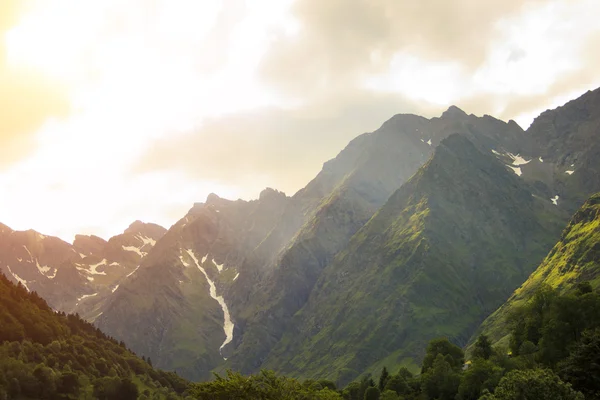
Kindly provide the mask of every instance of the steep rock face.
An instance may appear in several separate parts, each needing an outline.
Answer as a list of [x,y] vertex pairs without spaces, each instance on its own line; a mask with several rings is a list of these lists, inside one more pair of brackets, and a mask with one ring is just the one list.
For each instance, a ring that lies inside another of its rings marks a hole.
[[573,214],[590,195],[600,189],[600,89],[596,89],[553,110],[546,111],[536,118],[526,133],[533,140],[535,149],[532,153],[534,164],[540,165],[537,161],[541,159],[545,168],[545,173],[537,178],[550,188],[552,196],[559,196],[558,203]]
[[559,234],[562,218],[560,210],[532,195],[535,190],[509,171],[488,152],[484,154],[463,136],[453,135],[442,142],[432,159],[395,193],[370,221],[353,236],[349,243],[322,272],[305,306],[295,315],[291,326],[262,365],[267,368],[306,377],[327,376],[343,383],[382,362],[411,365],[418,364],[428,340],[444,334],[459,344],[465,344],[480,320],[492,311],[533,268]]
[[54,237],[43,235],[31,230],[22,232],[12,230],[4,225],[0,231],[0,268],[8,278],[14,282],[21,282],[28,290],[38,292],[54,309],[69,312],[76,312],[92,321],[98,313],[97,309],[119,284],[139,263],[144,255],[165,232],[164,228],[151,224],[139,223],[126,233],[111,238],[108,242],[96,236],[77,235],[73,245]]
[[506,344],[508,332],[506,319],[512,310],[531,299],[536,290],[545,284],[565,292],[570,290],[580,281],[590,281],[595,288],[600,287],[600,193],[592,196],[586,202],[574,215],[559,240],[539,266],[502,306],[485,320],[478,333],[485,333],[493,340],[502,344]]
[[229,313],[228,305],[249,291],[256,274],[244,264],[246,254],[251,253],[276,226],[289,203],[289,198],[282,193],[267,188],[256,201],[230,201],[211,194],[205,203],[198,203],[168,231],[129,279],[117,291],[103,308],[103,314],[96,323],[110,334],[123,340],[136,352],[151,357],[155,364],[165,369],[176,369],[181,375],[197,379],[209,379],[213,368],[223,362],[230,352],[231,342],[238,340],[238,322],[235,316]]

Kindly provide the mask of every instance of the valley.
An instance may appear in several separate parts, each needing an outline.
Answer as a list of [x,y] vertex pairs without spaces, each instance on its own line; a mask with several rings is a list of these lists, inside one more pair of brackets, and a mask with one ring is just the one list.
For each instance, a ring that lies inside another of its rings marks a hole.
[[0,225],[0,271],[12,282],[42,296],[54,310],[78,314],[161,369],[173,371],[190,380],[210,380],[213,375],[231,369],[248,375],[266,368],[298,379],[328,379],[343,387],[368,373],[377,374],[384,365],[418,373],[429,341],[443,336],[469,351],[481,331],[501,346],[508,344],[507,314],[544,283],[565,291],[583,279],[598,287],[596,220],[596,197],[588,198],[600,190],[600,88],[557,108],[542,113],[526,131],[513,121],[505,122],[487,115],[479,117],[452,106],[441,115],[430,119],[410,114],[396,114],[375,131],[356,136],[334,159],[327,161],[314,179],[292,196],[267,187],[256,200],[228,200],[211,193],[204,203],[197,203],[169,229],[137,221],[109,241],[93,236],[77,236],[73,244],[32,231],[16,231]]

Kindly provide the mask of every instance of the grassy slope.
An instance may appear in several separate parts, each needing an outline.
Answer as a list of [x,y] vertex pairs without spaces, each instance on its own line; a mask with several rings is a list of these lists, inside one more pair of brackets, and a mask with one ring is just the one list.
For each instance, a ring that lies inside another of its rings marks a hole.
[[500,308],[491,315],[482,325],[480,331],[487,334],[496,342],[502,345],[506,343],[508,332],[504,322],[511,310],[527,301],[541,284],[547,284],[567,292],[576,282],[589,280],[596,289],[600,286],[600,193],[591,197],[574,216],[557,243],[540,265]]
[[[353,237],[349,244],[323,272],[306,306],[295,316],[293,330],[284,336],[267,360],[265,367],[305,377],[327,376],[344,383],[365,371],[373,370],[386,359],[390,364],[414,366],[419,363],[427,341],[436,336],[447,336],[464,345],[483,317],[493,311],[531,271],[558,236],[559,229],[552,210],[534,198],[524,184],[493,157],[482,154],[465,138],[453,135],[439,147],[435,155],[413,178],[391,197],[387,204]],[[546,212],[554,218],[539,217]],[[291,360],[288,354],[296,354]]]

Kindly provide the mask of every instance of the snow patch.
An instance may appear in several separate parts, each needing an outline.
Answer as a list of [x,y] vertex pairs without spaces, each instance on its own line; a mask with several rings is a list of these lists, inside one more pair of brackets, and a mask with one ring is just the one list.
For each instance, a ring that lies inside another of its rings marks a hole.
[[432,142],[430,138],[426,143],[430,146],[432,145]]
[[84,295],[78,298],[77,301],[76,305],[78,305],[80,301],[81,301],[87,298],[96,296],[99,293],[93,293],[95,294],[88,295]]
[[219,351],[221,352],[224,346],[231,342],[233,338],[233,333],[234,325],[231,319],[228,307],[223,297],[221,296],[217,296],[215,283],[211,280],[205,270],[201,265],[191,249],[185,250],[194,262],[199,270],[203,273],[206,279],[209,284],[210,289],[209,293],[211,297],[217,301],[220,305],[223,311],[224,315],[224,322],[223,327],[226,337],[226,338],[222,345],[220,346]]
[[190,266],[190,264],[185,261],[182,255],[179,256],[181,262],[186,268]]
[[48,275],[46,276],[50,279],[54,279],[55,278],[57,273],[57,269],[55,269],[53,274],[52,275]]
[[36,258],[35,263],[36,261],[36,266],[39,271],[42,275],[45,275],[50,269],[50,267],[46,266],[40,266],[39,262]]
[[87,280],[91,282],[95,281],[94,280],[94,278],[92,277],[87,277]]
[[514,155],[510,152],[506,154],[513,160],[513,161],[512,165],[517,166],[528,164],[531,160],[525,160],[522,156],[521,158],[520,154]]
[[208,256],[208,255],[209,254],[205,255],[202,259],[201,263],[204,264]]
[[29,255],[30,256],[30,260],[33,261],[34,258],[33,257],[31,253],[28,248],[24,245],[23,246]]
[[497,151],[493,149],[492,150],[491,149],[492,153],[498,156],[499,156],[502,154]]
[[569,170],[565,171],[566,174],[571,175],[576,171],[573,170]]
[[126,277],[130,277],[132,275],[139,269],[140,265],[138,265],[132,272],[127,275],[126,276]]
[[122,246],[122,249],[126,251],[134,252],[141,256],[142,257],[144,257],[146,254],[140,250],[140,249],[134,246]]
[[90,265],[89,268],[88,272],[95,275],[106,275],[106,272],[101,272],[97,271],[97,267],[108,264],[106,259],[104,259],[99,262],[99,263]]
[[517,176],[521,176],[522,174],[521,168],[519,167],[514,167],[510,165],[507,166],[514,171]]
[[17,261],[20,262],[22,262],[22,258],[17,257]]
[[544,162],[542,157],[540,155],[539,160],[542,164]]
[[31,291],[30,290],[27,285],[27,281],[21,278],[11,270],[10,266],[7,265],[7,267],[11,275],[26,288],[27,291]]
[[40,240],[44,240],[46,237],[45,235],[38,233],[38,236]]
[[143,245],[149,245],[153,247],[156,243],[156,240],[153,239],[145,236],[139,235],[135,237],[143,242]]
[[117,289],[118,289],[120,285],[118,284],[111,290],[113,294]]
[[233,279],[233,281],[236,281],[240,274],[238,273],[240,272],[238,272]]
[[82,259],[86,257],[87,256],[81,253],[78,253],[80,257],[81,259],[82,257]]
[[557,195],[553,198],[551,198],[551,200],[554,205],[558,205],[559,196]]
[[217,262],[213,259],[211,260],[213,264],[217,267],[219,274],[223,269],[223,265],[225,264],[219,264],[221,265],[217,264]]

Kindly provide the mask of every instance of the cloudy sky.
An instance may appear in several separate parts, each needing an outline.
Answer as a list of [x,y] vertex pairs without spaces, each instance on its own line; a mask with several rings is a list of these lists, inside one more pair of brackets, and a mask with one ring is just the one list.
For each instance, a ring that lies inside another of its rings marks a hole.
[[432,118],[452,104],[477,115],[490,114],[506,120],[514,119],[525,129],[539,112],[558,105],[600,85],[600,2],[596,0],[420,0],[0,0],[0,221],[15,229],[33,229],[71,241],[76,232],[108,237],[121,231],[136,218],[170,226],[197,201],[203,201],[211,191],[228,198],[254,199],[266,185],[293,194],[319,171],[323,162],[335,156],[353,136],[376,129],[395,113],[416,113]]

